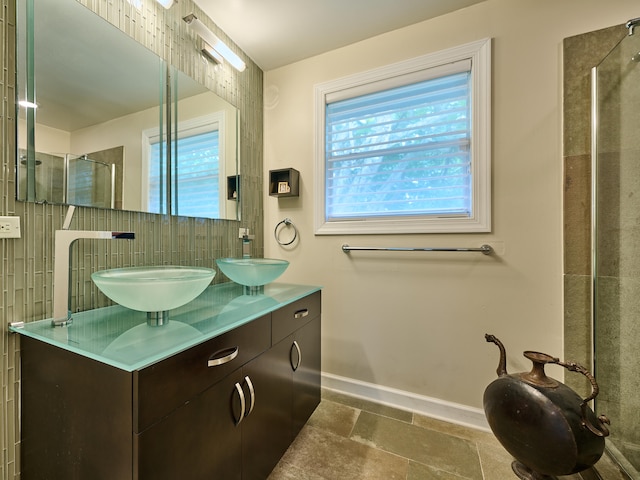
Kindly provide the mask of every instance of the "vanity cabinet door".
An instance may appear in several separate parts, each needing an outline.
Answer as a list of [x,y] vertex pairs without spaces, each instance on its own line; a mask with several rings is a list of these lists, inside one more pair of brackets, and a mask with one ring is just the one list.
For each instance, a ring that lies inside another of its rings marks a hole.
[[321,343],[320,339],[321,331],[321,317],[319,316],[298,330],[293,335],[290,351],[290,364],[293,371],[293,437],[295,438],[305,424],[320,402],[321,396]]
[[291,370],[282,360],[286,355],[285,345],[277,345],[243,367],[245,395],[247,402],[246,412],[250,411],[252,394],[249,390],[246,378],[249,378],[253,389],[254,408],[242,422],[242,480],[265,480],[291,444],[292,421],[291,416],[292,388]]
[[321,317],[318,316],[272,347],[270,353],[278,358],[274,364],[274,368],[281,372],[282,378],[288,382],[288,386],[281,387],[288,397],[282,400],[281,408],[287,409],[290,420],[288,431],[289,443],[295,438],[320,402],[321,393],[320,376],[320,339]]
[[241,369],[234,372],[169,415],[159,422],[140,434],[136,435],[137,463],[138,480],[174,480],[178,479],[201,480],[241,480],[241,444],[242,440],[241,425],[237,425],[237,421],[240,417],[240,399],[237,385],[242,386],[244,378]]

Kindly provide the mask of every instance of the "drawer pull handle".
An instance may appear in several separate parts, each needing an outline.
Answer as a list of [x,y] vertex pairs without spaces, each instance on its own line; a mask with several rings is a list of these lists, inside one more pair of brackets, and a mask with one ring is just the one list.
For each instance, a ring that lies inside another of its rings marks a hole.
[[238,394],[240,401],[240,414],[239,418],[235,421],[236,425],[239,425],[244,418],[245,416],[245,411],[246,405],[244,393],[240,384],[236,382],[235,384],[235,388]]
[[297,319],[306,317],[309,313],[309,311],[308,309],[304,309],[302,310],[296,311],[294,314],[294,318]]
[[290,355],[290,362],[294,372],[299,368],[301,364],[302,358],[301,350],[297,341],[294,341],[292,346],[291,353],[292,355],[293,351],[293,348],[295,348],[297,352],[298,360],[296,364],[294,365],[293,361],[293,357],[294,356]]
[[245,376],[245,381],[249,389],[250,395],[250,403],[249,410],[250,411],[246,412],[245,417],[248,417],[252,412],[254,408],[255,402],[255,390],[251,380],[250,380],[249,376]]
[[236,358],[239,352],[239,348],[238,346],[220,350],[211,355],[207,363],[208,367],[220,366],[229,362]]

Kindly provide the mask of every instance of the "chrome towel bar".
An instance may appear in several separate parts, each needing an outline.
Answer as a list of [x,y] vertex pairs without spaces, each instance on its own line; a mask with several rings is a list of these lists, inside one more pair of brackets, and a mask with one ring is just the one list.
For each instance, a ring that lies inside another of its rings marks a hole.
[[493,248],[489,245],[485,244],[477,248],[473,248],[455,247],[457,248],[419,247],[415,248],[411,247],[354,247],[347,244],[343,244],[342,249],[345,254],[351,251],[416,251],[439,252],[480,252],[487,256],[494,252]]

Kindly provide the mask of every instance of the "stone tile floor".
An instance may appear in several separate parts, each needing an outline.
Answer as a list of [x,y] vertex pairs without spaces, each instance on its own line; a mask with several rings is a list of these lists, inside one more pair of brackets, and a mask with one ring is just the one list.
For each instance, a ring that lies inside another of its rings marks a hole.
[[[518,480],[511,468],[512,459],[491,433],[464,427],[341,394],[324,389],[322,402],[267,480]],[[625,478],[609,460],[604,457],[596,466],[603,480],[624,480]],[[558,480],[583,480],[579,474],[559,478]],[[597,479],[597,476],[585,476],[584,480]]]

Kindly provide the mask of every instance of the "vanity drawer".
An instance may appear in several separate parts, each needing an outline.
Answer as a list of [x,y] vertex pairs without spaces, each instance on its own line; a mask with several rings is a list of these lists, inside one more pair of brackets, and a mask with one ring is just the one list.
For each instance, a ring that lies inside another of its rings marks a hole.
[[271,314],[259,318],[222,335],[216,337],[134,373],[133,379],[134,401],[134,432],[141,432],[198,394],[225,377],[241,366],[259,355],[270,347],[271,333]]
[[272,344],[275,344],[307,323],[321,314],[321,292],[319,291],[285,306],[272,313]]

